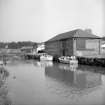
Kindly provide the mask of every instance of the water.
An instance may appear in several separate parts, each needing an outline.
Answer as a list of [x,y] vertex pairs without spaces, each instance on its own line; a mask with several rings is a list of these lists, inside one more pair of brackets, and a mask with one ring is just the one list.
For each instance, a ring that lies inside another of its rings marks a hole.
[[9,75],[6,79],[5,86],[6,84],[6,96],[5,94],[6,99],[4,99],[8,104],[3,104],[6,105],[53,105],[104,105],[105,103],[104,96],[105,98],[105,75],[101,73],[94,73],[95,70],[104,70],[104,68],[88,66],[79,66],[77,70],[71,69],[70,69],[69,65],[65,64],[53,64],[52,62],[48,62],[28,61],[14,61],[9,63],[8,63],[5,68],[9,71]]

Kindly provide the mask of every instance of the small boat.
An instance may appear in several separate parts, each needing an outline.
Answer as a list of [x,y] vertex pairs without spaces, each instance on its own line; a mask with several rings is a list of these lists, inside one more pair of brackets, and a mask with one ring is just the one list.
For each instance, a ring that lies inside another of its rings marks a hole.
[[53,60],[53,56],[49,55],[45,53],[44,53],[40,56],[40,60],[44,60],[51,61]]
[[78,66],[78,61],[75,56],[71,56],[70,65],[72,65],[76,67]]
[[59,60],[59,62],[66,63],[72,65],[76,65],[77,66],[78,65],[78,61],[75,56],[70,56],[72,57],[66,56],[62,56],[58,58]]
[[59,60],[59,62],[64,63],[70,63],[71,57],[67,56],[62,56],[58,58]]

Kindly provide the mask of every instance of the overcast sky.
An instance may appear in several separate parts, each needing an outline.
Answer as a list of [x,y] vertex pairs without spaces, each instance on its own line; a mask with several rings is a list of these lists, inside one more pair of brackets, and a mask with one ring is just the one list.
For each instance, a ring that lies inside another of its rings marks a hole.
[[92,29],[93,33],[99,36],[105,36],[104,25],[105,27],[104,16],[104,0],[0,0],[0,41],[35,41],[40,42],[45,41],[54,36],[60,33],[69,31],[75,29],[79,28],[83,29],[90,28]]

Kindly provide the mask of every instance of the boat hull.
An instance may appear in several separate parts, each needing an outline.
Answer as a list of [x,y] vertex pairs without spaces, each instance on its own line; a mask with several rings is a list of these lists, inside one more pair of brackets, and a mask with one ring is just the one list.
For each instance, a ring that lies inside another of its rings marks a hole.
[[42,55],[41,57],[40,55],[40,60],[48,61],[52,61],[53,60],[53,56],[49,55]]
[[51,61],[54,59],[52,57],[48,58],[44,57],[40,57],[40,60]]

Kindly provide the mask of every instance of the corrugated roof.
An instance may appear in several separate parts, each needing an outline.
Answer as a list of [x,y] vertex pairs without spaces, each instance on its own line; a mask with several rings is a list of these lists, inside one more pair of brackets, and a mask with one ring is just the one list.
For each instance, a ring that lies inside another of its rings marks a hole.
[[74,37],[81,38],[100,38],[100,37],[93,34],[85,31],[85,30],[78,29],[75,35],[74,36]]
[[54,37],[47,41],[46,42],[56,41],[57,40],[61,40],[69,38],[101,38],[97,36],[87,32],[80,29],[75,29],[77,30],[74,30],[60,34]]

